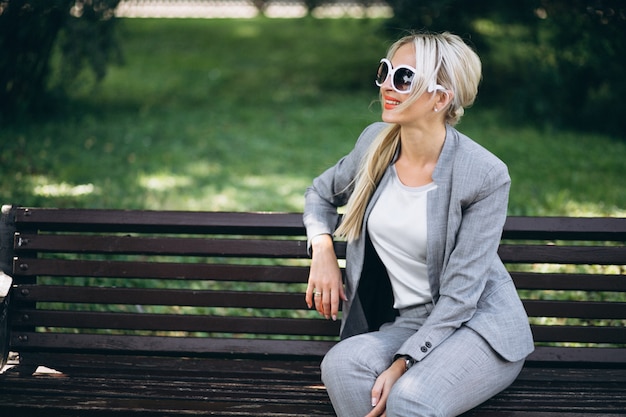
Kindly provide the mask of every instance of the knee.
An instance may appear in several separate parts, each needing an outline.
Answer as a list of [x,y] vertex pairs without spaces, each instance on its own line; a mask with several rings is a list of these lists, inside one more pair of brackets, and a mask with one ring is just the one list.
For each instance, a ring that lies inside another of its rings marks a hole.
[[335,377],[333,375],[336,369],[335,366],[335,362],[337,362],[332,356],[332,348],[324,357],[320,365],[322,382],[326,385],[328,381],[332,381]]
[[412,384],[406,383],[401,379],[394,384],[387,401],[386,412],[387,417],[398,417],[410,415],[418,417],[443,417],[447,414],[441,412],[436,404],[432,402],[437,400],[421,393],[425,391]]
[[351,366],[351,357],[343,345],[339,343],[329,350],[324,357],[320,366],[321,372],[321,378],[325,385],[331,384],[343,375],[348,375],[350,374],[349,370]]
[[339,343],[332,347],[327,353],[323,359],[320,368],[321,368],[322,380],[325,384],[333,381],[360,376],[371,373],[369,370],[369,363],[372,359],[364,348],[367,344],[354,343],[351,339]]

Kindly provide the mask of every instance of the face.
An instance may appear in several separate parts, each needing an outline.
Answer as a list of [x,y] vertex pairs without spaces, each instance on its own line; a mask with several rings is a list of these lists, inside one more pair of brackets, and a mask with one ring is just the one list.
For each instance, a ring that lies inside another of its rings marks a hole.
[[[425,118],[439,116],[434,111],[435,106],[440,95],[438,92],[432,93],[426,92],[408,107],[402,110],[397,109],[398,106],[409,99],[410,94],[402,94],[393,88],[391,77],[388,77],[380,86],[380,92],[383,105],[382,119],[386,122],[391,123],[406,124],[424,120]],[[414,45],[410,43],[399,48],[390,61],[394,69],[402,65],[414,67],[416,61]]]

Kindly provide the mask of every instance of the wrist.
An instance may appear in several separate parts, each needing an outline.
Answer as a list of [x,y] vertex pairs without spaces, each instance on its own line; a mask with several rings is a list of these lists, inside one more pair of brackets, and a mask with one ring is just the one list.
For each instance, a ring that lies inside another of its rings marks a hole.
[[404,374],[405,373],[416,363],[416,362],[417,361],[410,356],[408,355],[402,355],[397,357],[396,362],[399,362],[402,368]]
[[333,248],[334,250],[333,241],[331,235],[327,234],[323,234],[315,236],[311,240],[311,248],[313,252],[325,250]]

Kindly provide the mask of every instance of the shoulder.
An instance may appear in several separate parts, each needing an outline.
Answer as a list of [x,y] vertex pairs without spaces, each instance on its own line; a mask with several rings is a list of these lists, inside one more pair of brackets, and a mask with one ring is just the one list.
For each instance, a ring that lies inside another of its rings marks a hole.
[[361,133],[358,138],[355,148],[365,148],[369,147],[380,134],[387,129],[388,129],[392,126],[388,124],[383,122],[376,122],[367,126]]
[[460,167],[471,170],[475,172],[477,170],[484,173],[508,174],[508,168],[504,162],[490,151],[467,136],[454,128],[448,127],[452,131],[448,134],[454,138],[453,140],[455,149],[454,156],[454,164],[456,168]]

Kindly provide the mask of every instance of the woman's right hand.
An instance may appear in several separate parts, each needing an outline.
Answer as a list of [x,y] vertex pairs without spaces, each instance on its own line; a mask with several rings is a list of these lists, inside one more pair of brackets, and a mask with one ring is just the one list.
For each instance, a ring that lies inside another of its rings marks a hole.
[[325,234],[314,237],[311,242],[312,250],[312,260],[306,293],[305,300],[309,308],[315,307],[318,312],[326,318],[336,320],[339,309],[339,300],[347,301],[343,287],[342,276],[334,249],[332,238],[330,235]]

